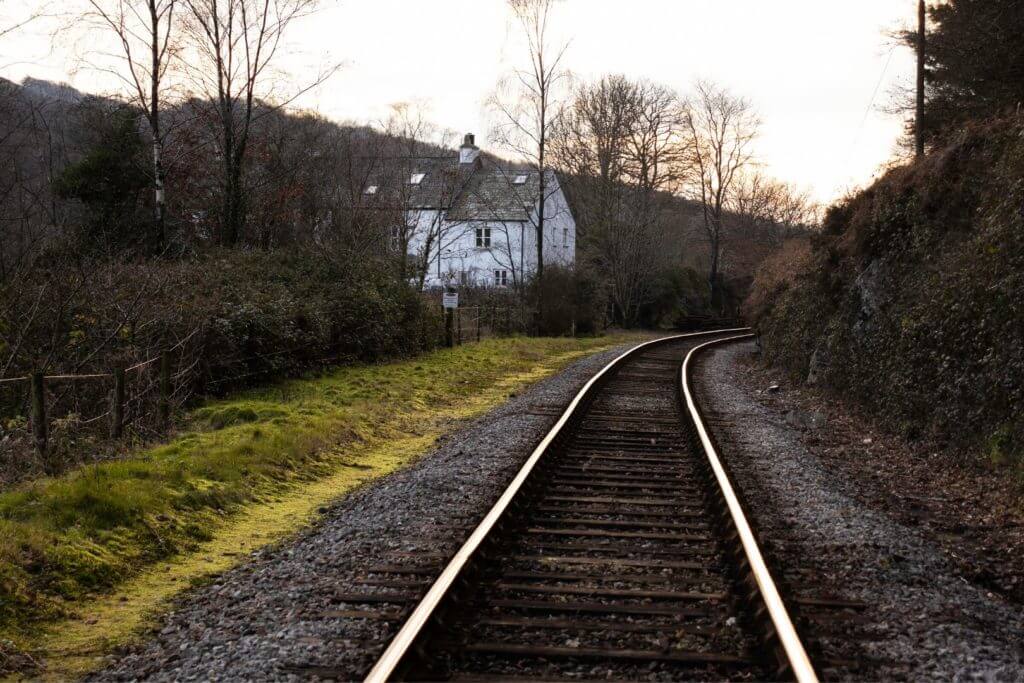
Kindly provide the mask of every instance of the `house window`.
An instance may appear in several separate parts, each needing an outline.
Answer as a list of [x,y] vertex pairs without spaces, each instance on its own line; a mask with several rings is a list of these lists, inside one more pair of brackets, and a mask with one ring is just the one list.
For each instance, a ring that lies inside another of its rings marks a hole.
[[412,174],[409,181],[411,185],[420,185],[425,177],[425,174],[421,173],[415,173],[417,174]]
[[476,248],[491,248],[491,228],[476,228]]
[[528,176],[524,174],[521,174],[514,177],[513,184],[516,185],[525,185]]
[[508,272],[505,270],[494,270],[494,282],[496,286],[501,287],[508,287]]
[[569,232],[568,228],[563,228],[563,247],[568,249],[569,245]]
[[370,185],[365,188],[364,194],[369,195],[375,195],[378,190],[378,185]]

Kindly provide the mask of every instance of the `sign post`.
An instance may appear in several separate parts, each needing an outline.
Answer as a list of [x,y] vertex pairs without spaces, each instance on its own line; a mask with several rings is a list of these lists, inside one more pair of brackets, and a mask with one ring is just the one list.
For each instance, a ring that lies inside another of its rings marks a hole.
[[454,346],[454,326],[453,311],[458,308],[458,293],[453,289],[448,289],[443,293],[442,302],[445,313],[445,341],[446,347],[451,348]]

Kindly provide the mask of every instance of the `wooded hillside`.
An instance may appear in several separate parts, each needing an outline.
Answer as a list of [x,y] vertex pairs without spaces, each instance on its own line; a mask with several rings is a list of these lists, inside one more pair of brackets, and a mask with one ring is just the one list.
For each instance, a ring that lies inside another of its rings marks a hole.
[[[140,86],[117,97],[92,96],[44,81],[0,82],[0,154],[13,162],[0,169],[0,433],[2,455],[17,463],[37,425],[52,422],[57,432],[43,469],[55,471],[73,463],[64,454],[90,450],[89,433],[121,433],[122,417],[135,437],[150,439],[165,431],[168,416],[195,397],[291,375],[332,363],[409,355],[433,348],[444,338],[436,298],[423,291],[430,247],[409,254],[420,221],[407,205],[383,201],[395,193],[368,191],[381,177],[410,178],[401,160],[453,155],[451,140],[411,105],[395,105],[391,118],[374,126],[348,125],[291,108],[258,73],[232,74],[230,92],[215,87],[226,65],[216,59],[217,49],[239,49],[202,30],[204,21],[240,21],[240,15],[193,3],[183,17],[168,1],[152,19],[194,51],[201,68],[176,56],[173,66],[189,86],[183,93],[160,81],[161,68],[138,64],[130,51],[115,65]],[[751,102],[709,83],[698,83],[692,96],[646,81],[610,76],[559,93],[545,122],[546,155],[538,166],[506,136],[502,152],[523,154],[513,163],[485,153],[485,162],[559,173],[577,222],[575,269],[550,268],[486,292],[466,292],[465,300],[505,306],[503,332],[545,334],[598,333],[610,326],[670,328],[734,314],[755,267],[786,235],[803,232],[817,216],[806,194],[757,172],[754,145],[759,123]],[[93,3],[98,30],[117,33],[142,15],[120,15],[127,5]],[[59,376],[64,386],[31,389],[32,375]],[[160,33],[136,32],[121,37],[145,44]],[[33,433],[38,452],[46,451],[46,430]],[[292,0],[273,9],[313,7],[304,0]],[[44,404],[52,410],[48,420],[30,418]],[[266,41],[249,25],[244,40]],[[508,135],[527,124],[513,117]],[[127,404],[127,416],[108,406]]]

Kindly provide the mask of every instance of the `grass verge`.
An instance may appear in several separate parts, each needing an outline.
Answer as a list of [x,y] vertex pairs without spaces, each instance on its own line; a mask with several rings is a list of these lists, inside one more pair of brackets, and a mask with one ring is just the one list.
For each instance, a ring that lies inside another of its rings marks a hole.
[[187,430],[168,444],[143,451],[128,459],[88,467],[58,478],[42,479],[0,494],[0,636],[47,664],[49,674],[62,677],[90,670],[101,655],[137,634],[168,599],[195,581],[225,569],[254,548],[281,539],[315,518],[318,508],[359,485],[408,464],[462,419],[474,417],[506,399],[511,392],[557,371],[576,358],[632,339],[620,336],[597,339],[498,339],[385,365],[345,367],[313,379],[289,381],[200,407],[190,415]]

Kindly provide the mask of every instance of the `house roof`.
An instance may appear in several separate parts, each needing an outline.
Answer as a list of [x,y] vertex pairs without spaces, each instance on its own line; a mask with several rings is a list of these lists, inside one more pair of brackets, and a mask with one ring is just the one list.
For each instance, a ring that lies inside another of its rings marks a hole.
[[[378,172],[374,174],[368,184],[377,187],[376,197],[378,202],[394,207],[403,207],[413,209],[430,209],[447,208],[472,174],[473,169],[460,164],[457,156],[439,157],[416,157],[385,159]],[[414,176],[423,175],[416,185],[411,182]]]
[[[450,221],[497,221],[520,222],[528,221],[539,196],[539,172],[511,168],[485,167],[482,163],[460,164],[457,156],[446,157],[402,158],[386,160],[381,169],[368,184],[378,186],[374,202],[396,208],[446,210]],[[413,176],[423,174],[418,184],[409,183]],[[549,182],[553,182],[554,174],[549,171]]]
[[[449,210],[448,219],[454,221],[474,221],[483,220],[524,222],[529,220],[539,196],[539,173],[534,171],[521,171],[512,169],[493,168],[479,170],[471,176],[468,183],[458,195]],[[517,183],[517,179],[524,182]]]

